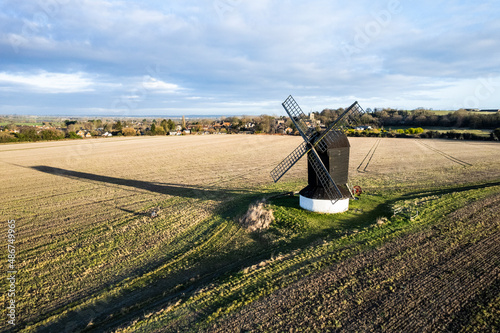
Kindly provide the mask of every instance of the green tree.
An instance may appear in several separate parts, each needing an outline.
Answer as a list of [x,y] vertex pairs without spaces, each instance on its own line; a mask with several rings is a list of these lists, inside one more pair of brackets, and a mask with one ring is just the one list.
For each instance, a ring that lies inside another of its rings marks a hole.
[[193,127],[192,125],[191,131],[192,133],[196,133],[201,131],[202,127],[201,125],[194,125]]
[[112,124],[108,123],[106,123],[105,125],[104,123],[103,129],[108,132],[112,130]]
[[173,131],[174,130],[176,126],[175,122],[173,122],[170,118],[167,122],[167,128],[169,131]]
[[93,122],[89,121],[88,122],[84,122],[83,125],[83,127],[87,130],[93,130],[95,126]]
[[64,138],[65,137],[64,133],[58,130],[52,129],[46,129],[41,132],[40,135],[43,140],[59,140]]
[[256,131],[259,132],[266,133],[270,133],[271,129],[271,122],[273,121],[274,117],[265,115],[261,115],[256,121]]
[[24,126],[25,127],[21,127],[19,133],[17,133],[17,136],[20,141],[36,141],[40,140],[40,137],[37,132],[36,128],[32,127]]
[[120,120],[118,120],[113,127],[114,127],[115,130],[120,131],[122,130],[123,126]]
[[240,118],[236,117],[233,117],[230,122],[231,122],[232,126],[232,128],[238,131],[242,129],[242,126],[244,129],[244,125],[243,122]]
[[361,123],[365,125],[371,124],[375,123],[375,120],[372,115],[365,113],[361,118]]
[[168,123],[166,119],[163,119],[160,124],[165,131],[166,132],[168,132]]

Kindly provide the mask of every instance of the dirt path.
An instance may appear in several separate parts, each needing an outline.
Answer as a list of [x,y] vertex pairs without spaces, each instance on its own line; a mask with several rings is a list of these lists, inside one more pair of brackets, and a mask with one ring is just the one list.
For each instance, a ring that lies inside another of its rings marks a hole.
[[456,331],[471,323],[480,306],[497,297],[500,291],[500,213],[498,209],[500,204],[500,195],[470,205],[452,214],[427,230],[405,236],[378,249],[358,256],[334,266],[327,270],[304,279],[295,284],[249,306],[213,326],[210,331],[217,332],[240,331],[321,331],[330,330],[346,332],[357,331],[411,332]]

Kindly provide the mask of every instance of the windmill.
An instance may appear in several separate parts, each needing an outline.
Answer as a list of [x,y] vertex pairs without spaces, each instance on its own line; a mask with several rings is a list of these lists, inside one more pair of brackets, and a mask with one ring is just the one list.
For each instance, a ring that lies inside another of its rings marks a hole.
[[347,137],[344,133],[345,128],[357,122],[364,112],[357,102],[354,103],[339,115],[337,119],[323,132],[317,131],[314,127],[305,123],[306,116],[293,98],[289,96],[282,104],[304,141],[270,172],[275,183],[300,159],[307,154],[308,158],[308,186],[300,191],[300,207],[312,211],[326,213],[339,213],[348,210],[349,200],[354,196],[348,185],[349,152],[350,146]]

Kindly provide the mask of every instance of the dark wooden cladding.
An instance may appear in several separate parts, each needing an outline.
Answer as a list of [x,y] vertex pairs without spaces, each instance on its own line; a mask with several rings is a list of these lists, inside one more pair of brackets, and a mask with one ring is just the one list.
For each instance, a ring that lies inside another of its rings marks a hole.
[[[349,167],[350,145],[346,135],[338,130],[335,134],[335,139],[328,143],[327,150],[323,153],[318,152],[318,154],[333,180],[338,186],[344,185],[348,183]],[[309,188],[314,187],[322,187],[318,179],[316,174],[308,162],[308,180]],[[315,196],[318,196],[319,192],[314,189]],[[346,197],[349,196],[348,190],[346,190]],[[312,193],[311,190],[307,191]]]
[[349,160],[350,148],[348,147],[344,147],[342,148],[338,148],[328,149],[328,154],[330,162],[329,161],[330,166],[329,171],[332,178],[336,184],[346,184],[348,181],[349,164]]

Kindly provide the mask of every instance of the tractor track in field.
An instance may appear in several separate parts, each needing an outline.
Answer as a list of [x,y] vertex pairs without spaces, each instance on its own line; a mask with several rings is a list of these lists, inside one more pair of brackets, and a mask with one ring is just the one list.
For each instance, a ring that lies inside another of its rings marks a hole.
[[417,143],[441,155],[445,158],[459,165],[464,167],[468,167],[473,166],[473,164],[466,162],[455,157],[429,145],[420,141],[418,141],[416,140]]
[[367,169],[372,160],[375,153],[382,139],[378,139],[373,145],[357,168],[358,173],[364,173],[368,172]]
[[499,195],[472,204],[451,214],[436,224],[424,230],[401,237],[375,250],[361,254],[308,277],[270,295],[215,323],[208,331],[223,332],[239,330],[262,331],[286,331],[300,327],[315,331],[373,331],[396,332],[458,331],[471,320],[478,303],[486,303],[500,294],[500,214],[497,208],[500,203]]

